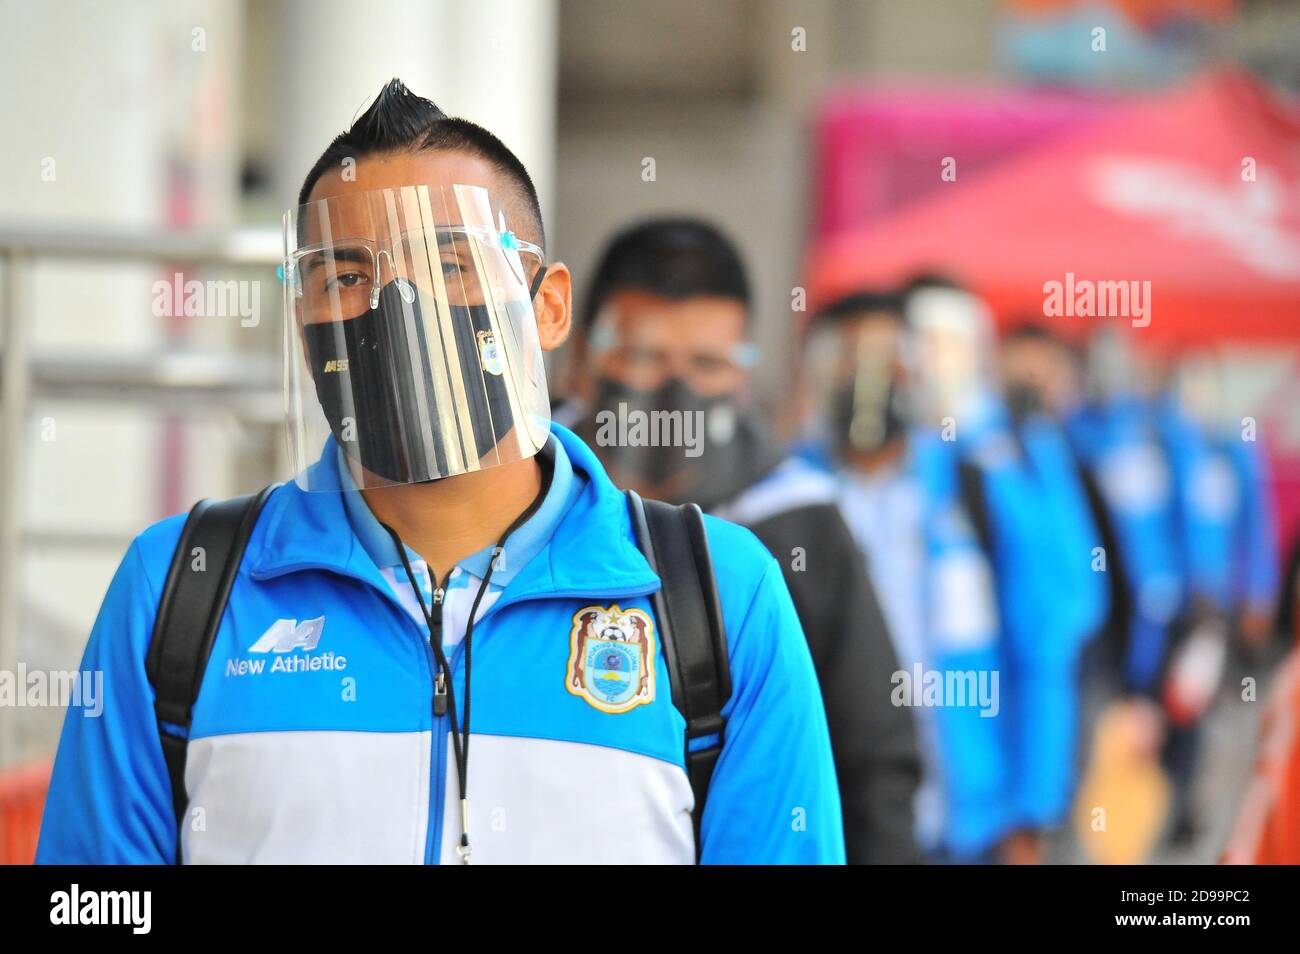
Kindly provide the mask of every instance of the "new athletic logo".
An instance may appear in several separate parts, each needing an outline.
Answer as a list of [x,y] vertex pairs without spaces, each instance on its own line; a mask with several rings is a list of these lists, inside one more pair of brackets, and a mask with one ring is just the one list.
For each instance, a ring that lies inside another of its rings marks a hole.
[[270,652],[283,653],[299,648],[309,652],[316,648],[323,631],[324,616],[298,623],[297,619],[278,619],[248,651],[256,653],[266,653]]
[[322,636],[325,618],[322,616],[300,622],[295,619],[279,619],[249,648],[248,652],[261,655],[272,654],[274,658],[268,667],[266,658],[240,659],[228,659],[225,676],[258,675],[266,671],[287,673],[344,670],[347,664],[347,658],[329,651],[318,655],[308,655],[316,650]]
[[646,613],[638,609],[622,610],[614,604],[610,607],[586,606],[574,614],[571,632],[571,649],[565,673],[566,689],[603,712],[620,713],[653,701],[655,689],[653,622]]

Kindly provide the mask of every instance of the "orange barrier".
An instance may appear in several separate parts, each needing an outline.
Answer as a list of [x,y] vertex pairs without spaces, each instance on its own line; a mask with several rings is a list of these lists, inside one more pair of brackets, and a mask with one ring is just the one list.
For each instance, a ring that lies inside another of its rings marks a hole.
[[1220,861],[1230,864],[1300,864],[1300,648],[1296,648],[1284,664],[1265,704],[1261,719],[1255,774],[1245,793],[1236,824]]
[[0,865],[32,864],[35,857],[39,829],[52,766],[51,759],[42,759],[18,767],[0,775]]

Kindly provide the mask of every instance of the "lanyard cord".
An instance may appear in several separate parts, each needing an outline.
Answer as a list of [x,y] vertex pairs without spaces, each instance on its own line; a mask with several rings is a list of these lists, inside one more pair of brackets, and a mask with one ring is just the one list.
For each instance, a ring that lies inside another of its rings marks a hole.
[[[553,470],[553,460],[545,448],[538,454],[543,470],[542,484],[536,498],[506,529],[492,552],[487,569],[471,606],[463,641],[465,649],[465,690],[463,730],[459,727],[451,667],[443,649],[440,633],[436,632],[431,612],[416,581],[405,547],[396,531],[386,524],[380,524],[392,538],[408,580],[414,592],[429,631],[430,643],[438,670],[445,680],[454,754],[461,805],[461,835],[457,849],[463,863],[469,864],[471,851],[469,833],[467,784],[469,755],[472,637],[478,610],[496,568],[498,556],[503,556],[506,539],[536,512],[549,491]],[[435,588],[446,590],[441,584]]]
[[[472,606],[464,638],[466,667],[464,729],[459,728],[452,672],[434,625],[431,612],[426,605],[400,538],[392,528],[384,526],[394,540],[409,582],[415,594],[429,631],[430,644],[440,673],[445,681],[448,700],[453,753],[456,763],[458,786],[460,796],[462,832],[458,849],[462,862],[469,863],[471,850],[468,833],[467,776],[469,751],[471,666],[472,638],[475,615],[490,581],[495,564],[495,553],[481,582]],[[504,544],[504,536],[497,549]]]

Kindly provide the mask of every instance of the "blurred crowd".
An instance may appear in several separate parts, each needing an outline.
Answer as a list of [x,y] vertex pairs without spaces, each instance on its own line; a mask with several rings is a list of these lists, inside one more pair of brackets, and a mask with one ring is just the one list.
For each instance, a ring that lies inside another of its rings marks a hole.
[[[1084,340],[1062,337],[1048,319],[1035,315],[999,328],[985,304],[954,276],[921,273],[899,288],[866,288],[816,308],[798,328],[798,354],[760,356],[751,339],[751,285],[735,245],[708,222],[679,218],[638,222],[613,237],[603,251],[582,307],[556,418],[588,440],[616,480],[646,495],[699,506],[750,528],[781,563],[821,681],[841,791],[850,862],[1147,861],[1163,847],[1192,844],[1204,828],[1195,793],[1206,716],[1221,695],[1253,701],[1254,686],[1227,686],[1232,659],[1261,653],[1273,639],[1280,584],[1276,523],[1266,455],[1253,418],[1226,414],[1223,365],[1213,350],[1166,356],[1142,347],[1139,330],[1100,318]],[[751,371],[764,359],[790,369],[781,420],[763,414],[751,391]],[[703,441],[688,442],[697,420]]]

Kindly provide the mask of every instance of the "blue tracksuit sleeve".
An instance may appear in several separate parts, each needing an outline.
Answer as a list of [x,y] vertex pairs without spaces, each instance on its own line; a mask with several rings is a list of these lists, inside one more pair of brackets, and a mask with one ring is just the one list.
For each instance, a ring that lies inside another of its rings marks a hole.
[[158,591],[147,577],[138,539],[128,550],[113,579],[92,630],[81,664],[82,672],[102,673],[102,710],[97,714],[87,706],[68,709],[54,765],[37,849],[37,863],[70,864],[170,863],[174,860],[176,835],[169,783],[152,707],[154,695],[145,672],[145,655],[156,611]]
[[1237,544],[1240,567],[1235,594],[1254,610],[1269,610],[1277,598],[1280,582],[1276,513],[1267,457],[1259,445],[1251,441],[1237,440],[1227,444],[1242,490],[1242,504]]
[[[1005,660],[991,571],[984,554],[954,520],[944,520],[932,532],[928,589],[931,617],[929,665],[947,683],[950,678],[961,679],[967,693],[964,704],[938,705],[933,712],[937,745],[948,805],[946,849],[956,862],[975,860],[989,851],[1013,822],[1009,789],[1008,716],[1001,711],[1000,676]],[[987,696],[981,699],[980,678]]]
[[[727,630],[733,690],[723,714],[726,719],[725,741],[712,778],[701,828],[701,861],[706,864],[845,863],[845,852],[839,794],[823,703],[810,654],[779,566],[749,532],[706,517]],[[728,585],[728,581],[755,579],[758,587]]]

